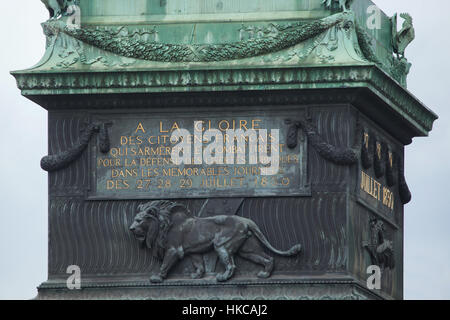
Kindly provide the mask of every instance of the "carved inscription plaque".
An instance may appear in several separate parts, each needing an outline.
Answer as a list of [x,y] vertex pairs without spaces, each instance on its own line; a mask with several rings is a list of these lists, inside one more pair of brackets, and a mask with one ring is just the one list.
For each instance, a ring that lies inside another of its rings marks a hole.
[[299,144],[293,149],[286,147],[286,137],[289,127],[284,120],[293,118],[293,112],[285,110],[277,113],[267,112],[221,114],[217,113],[213,116],[197,116],[178,114],[144,114],[131,116],[122,114],[108,119],[98,116],[99,120],[112,122],[109,131],[111,150],[106,154],[102,154],[95,145],[92,149],[92,168],[94,172],[90,198],[129,199],[164,199],[188,197],[198,198],[211,197],[276,196],[301,196],[310,194],[306,171],[306,149],[307,139],[299,133]]
[[383,178],[376,179],[368,170],[361,169],[359,173],[358,194],[358,198],[359,202],[365,205],[369,208],[377,212],[382,214],[391,221],[394,221],[395,213],[399,206],[399,200],[394,193],[395,187],[388,187]]

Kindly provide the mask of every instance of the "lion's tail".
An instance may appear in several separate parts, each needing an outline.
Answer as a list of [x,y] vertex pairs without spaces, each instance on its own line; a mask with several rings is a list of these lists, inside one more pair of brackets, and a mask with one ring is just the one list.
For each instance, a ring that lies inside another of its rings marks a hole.
[[299,244],[295,245],[288,250],[286,251],[282,251],[278,250],[272,246],[268,240],[261,231],[260,228],[252,221],[250,219],[248,224],[249,228],[260,241],[271,251],[276,254],[283,256],[292,256],[297,254],[301,252],[302,246]]

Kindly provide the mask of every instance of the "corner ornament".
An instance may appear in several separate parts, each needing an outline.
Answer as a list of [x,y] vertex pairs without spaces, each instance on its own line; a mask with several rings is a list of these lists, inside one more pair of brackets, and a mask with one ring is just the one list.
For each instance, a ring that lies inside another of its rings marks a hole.
[[108,153],[110,149],[110,142],[106,123],[94,122],[89,124],[82,134],[78,142],[68,150],[54,155],[49,155],[42,158],[40,164],[42,169],[46,171],[51,172],[57,171],[63,169],[67,167],[73,162],[79,158],[85,149],[88,145],[92,137],[97,133],[99,134],[99,148],[102,153]]
[[404,19],[403,25],[401,30],[397,32],[397,13],[391,18],[392,26],[392,38],[394,53],[396,53],[398,58],[401,59],[405,58],[405,50],[409,45],[415,38],[415,30],[413,26],[413,20],[411,16],[407,13],[401,13],[400,17]]
[[242,217],[222,215],[202,218],[194,216],[183,204],[164,200],[159,200],[143,204],[138,207],[138,211],[130,228],[131,231],[144,248],[148,248],[156,258],[162,262],[159,273],[151,277],[150,281],[156,283],[162,282],[167,277],[169,272],[177,263],[185,258],[190,257],[196,273],[191,274],[191,278],[195,279],[203,277],[205,270],[203,262],[203,255],[215,251],[226,271],[216,275],[216,280],[221,283],[228,280],[234,275],[236,268],[234,257],[237,255],[256,264],[262,265],[264,269],[256,275],[260,278],[269,278],[274,268],[274,258],[265,253],[264,248],[280,256],[297,256],[301,251],[301,245],[297,244],[286,251],[281,251],[274,248],[253,221]]
[[49,12],[50,17],[48,21],[57,20],[61,18],[67,17],[66,23],[68,28],[79,28],[81,24],[80,19],[81,21],[81,10],[79,6],[79,0],[40,0],[46,7]]
[[393,241],[387,240],[385,237],[386,229],[383,222],[375,218],[372,219],[370,219],[370,240],[363,243],[363,247],[366,249],[370,256],[371,262],[372,265],[376,265],[383,269],[395,269],[395,259],[393,245]]

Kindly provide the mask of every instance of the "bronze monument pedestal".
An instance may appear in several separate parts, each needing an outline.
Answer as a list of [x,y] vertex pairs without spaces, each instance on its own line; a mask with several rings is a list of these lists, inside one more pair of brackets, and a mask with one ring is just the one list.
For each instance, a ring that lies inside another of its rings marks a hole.
[[42,158],[41,167],[49,172],[49,279],[39,287],[39,299],[403,299],[403,211],[411,197],[404,175],[404,146],[411,143],[413,137],[427,135],[438,117],[406,90],[406,77],[410,67],[403,50],[412,39],[413,28],[407,15],[403,33],[397,33],[396,21],[380,13],[380,33],[369,28],[367,8],[374,3],[364,0],[342,9],[338,1],[295,2],[266,0],[267,6],[252,8],[253,4],[241,1],[239,8],[220,0],[212,7],[191,6],[178,11],[175,3],[136,1],[135,5],[124,7],[122,1],[109,1],[108,7],[81,0],[74,10],[81,10],[81,27],[68,21],[67,16],[42,23],[47,40],[47,52],[39,64],[28,70],[13,72],[23,95],[49,111],[49,156]]

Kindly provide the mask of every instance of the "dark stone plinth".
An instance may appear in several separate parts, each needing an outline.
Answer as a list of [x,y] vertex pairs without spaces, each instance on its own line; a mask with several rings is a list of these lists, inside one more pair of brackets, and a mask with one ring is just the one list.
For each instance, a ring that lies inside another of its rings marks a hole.
[[[250,218],[255,222],[275,248],[285,251],[299,242],[302,246],[301,255],[292,258],[275,256],[275,269],[273,277],[266,280],[255,278],[262,267],[236,257],[236,277],[220,285],[213,280],[187,280],[186,276],[194,271],[190,259],[184,259],[170,271],[167,282],[155,285],[149,283],[150,275],[157,274],[161,262],[154,258],[149,250],[139,246],[129,229],[140,205],[148,201],[143,197],[121,197],[119,192],[103,198],[95,198],[97,175],[92,175],[98,157],[107,157],[101,153],[98,136],[93,135],[81,156],[66,168],[49,173],[50,202],[49,209],[49,280],[39,289],[39,298],[137,298],[141,299],[182,298],[281,298],[297,299],[309,297],[315,299],[380,298],[401,299],[403,295],[403,206],[400,194],[404,144],[409,139],[407,130],[397,136],[397,128],[391,124],[398,120],[389,117],[389,106],[381,102],[370,90],[352,89],[332,90],[295,91],[220,93],[185,94],[174,100],[172,95],[162,95],[156,99],[147,99],[147,95],[96,96],[82,97],[102,106],[104,99],[116,99],[118,108],[102,108],[88,110],[83,108],[49,109],[50,154],[56,154],[71,146],[86,127],[85,123],[113,121],[108,126],[110,148],[116,148],[122,131],[127,136],[130,128],[124,126],[134,119],[137,123],[145,118],[166,119],[189,112],[203,118],[216,117],[227,103],[228,118],[238,119],[243,115],[270,115],[271,122],[288,130],[293,124],[297,129],[297,144],[291,146],[294,151],[303,146],[307,150],[302,160],[308,173],[302,181],[309,192],[302,195],[242,196],[238,193],[206,198],[191,192],[181,199],[170,199],[181,203],[197,216],[224,214]],[[382,267],[382,291],[370,291],[366,288],[367,266],[379,263]],[[81,268],[83,291],[65,290],[66,269],[71,264]],[[376,255],[376,247],[383,244],[379,238],[391,242],[392,254],[388,251]],[[377,124],[367,117],[371,104],[378,103]],[[223,267],[212,259],[209,263],[210,272],[221,272]],[[337,280],[327,274],[340,274],[344,279]],[[289,136],[281,136],[281,142],[288,144]],[[59,107],[72,102],[59,99]],[[395,179],[390,186],[388,176]],[[137,274],[140,281],[131,281]],[[382,168],[382,175],[375,168]],[[383,194],[384,187],[390,194]],[[390,162],[390,155],[396,159]]]
[[195,285],[190,281],[176,281],[170,280],[163,285],[151,285],[149,281],[119,282],[110,281],[96,284],[87,284],[80,290],[68,290],[63,286],[46,283],[39,288],[39,293],[36,299],[48,300],[59,299],[65,299],[84,300],[88,299],[137,300],[234,300],[238,299],[259,300],[351,300],[390,299],[382,293],[368,290],[363,284],[354,281],[350,278],[341,276],[329,276],[306,280],[281,278],[274,276],[271,280],[258,282],[254,281],[244,281],[237,279],[232,280],[226,284],[216,284],[213,278],[199,281]]

